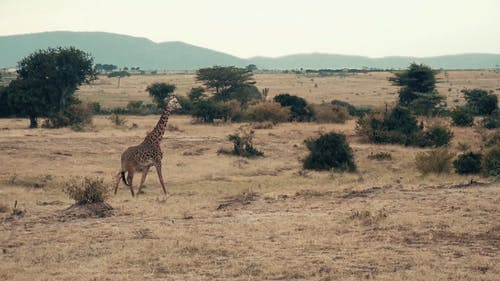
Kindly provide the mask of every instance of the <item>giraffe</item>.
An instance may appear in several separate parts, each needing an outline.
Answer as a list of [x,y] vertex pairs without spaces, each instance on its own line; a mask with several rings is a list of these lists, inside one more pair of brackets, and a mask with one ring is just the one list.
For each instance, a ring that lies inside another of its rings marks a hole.
[[[171,95],[162,113],[158,122],[152,131],[148,133],[144,140],[141,144],[127,148],[122,154],[121,159],[121,170],[116,174],[115,178],[116,182],[115,187],[114,194],[116,194],[121,179],[128,186],[133,197],[135,196],[133,188],[133,178],[136,171],[142,172],[142,177],[137,194],[139,194],[151,166],[155,167],[165,196],[167,193],[163,179],[161,168],[161,162],[163,155],[161,149],[161,142],[165,131],[169,116],[173,110],[180,108],[180,105],[175,95]],[[126,179],[124,173],[128,173]]]

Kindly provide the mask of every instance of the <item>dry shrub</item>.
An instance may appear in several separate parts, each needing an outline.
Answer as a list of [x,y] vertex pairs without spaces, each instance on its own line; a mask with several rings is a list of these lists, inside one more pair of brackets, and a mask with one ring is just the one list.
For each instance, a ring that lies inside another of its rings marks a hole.
[[93,178],[85,177],[82,179],[71,179],[66,188],[65,191],[68,196],[75,201],[76,204],[79,205],[104,202],[107,198],[109,194],[109,189],[102,178]]
[[227,112],[227,119],[236,122],[242,121],[242,120],[244,116],[241,106],[240,102],[236,100],[231,100],[229,101],[223,102],[221,105],[224,111]]
[[182,130],[176,125],[168,123],[166,127],[166,130],[170,132],[182,132]]
[[22,177],[22,178],[17,175],[18,174],[14,174],[9,177],[9,178],[7,182],[12,185],[15,185],[30,188],[43,188],[47,186],[53,179],[52,175],[47,174],[45,175],[32,176]]
[[493,177],[500,178],[500,145],[497,144],[487,150],[482,158],[481,165],[482,172],[485,176],[489,176]]
[[233,151],[228,151],[221,149],[217,152],[224,154],[231,154],[248,158],[255,157],[263,156],[264,153],[256,149],[253,145],[254,131],[246,126],[241,126],[235,133],[228,136],[229,141],[233,142]]
[[126,118],[117,114],[113,114],[106,118],[109,120],[116,126],[118,126],[120,127],[125,125],[127,121]]
[[350,218],[353,220],[358,220],[364,225],[370,225],[378,223],[389,216],[388,215],[384,210],[379,210],[378,212],[374,213],[371,212],[367,210],[364,210],[360,211],[356,210],[351,214]]
[[252,123],[251,125],[253,129],[272,129],[274,126],[273,122],[267,121],[262,122]]
[[452,161],[454,157],[454,153],[450,152],[448,148],[438,148],[425,152],[421,152],[416,155],[415,163],[418,171],[425,175],[431,173],[441,174],[450,172],[452,167]]
[[247,110],[247,117],[250,121],[261,122],[267,121],[275,123],[285,122],[289,120],[291,115],[289,107],[282,107],[279,103],[273,102],[260,102],[249,106]]
[[319,123],[344,123],[348,120],[350,116],[348,110],[344,107],[336,105],[325,104],[323,105],[315,106],[314,111],[315,121]]
[[368,156],[367,158],[371,160],[376,160],[380,161],[387,160],[392,160],[392,155],[388,152],[380,152],[373,154],[373,153]]

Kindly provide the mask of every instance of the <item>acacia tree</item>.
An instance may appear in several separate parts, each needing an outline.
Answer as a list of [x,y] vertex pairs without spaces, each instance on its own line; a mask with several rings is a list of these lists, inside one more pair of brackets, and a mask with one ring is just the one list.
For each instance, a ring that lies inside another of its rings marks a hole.
[[227,67],[221,66],[216,66],[212,67],[199,69],[196,73],[196,80],[201,81],[206,88],[214,91],[216,95],[225,94],[237,88],[252,85],[256,83],[253,79],[253,73],[248,70],[243,68],[239,68],[232,66]]
[[176,86],[174,84],[160,83],[153,83],[146,88],[146,91],[148,91],[150,96],[153,97],[154,102],[158,105],[158,108],[164,108],[165,106],[165,99],[176,90]]
[[436,80],[435,76],[438,72],[425,65],[413,63],[405,70],[394,74],[395,76],[388,79],[396,85],[401,86],[399,93],[399,105],[409,108],[412,111],[418,114],[427,115],[434,112],[436,108],[445,98],[437,93],[436,88]]
[[120,88],[120,82],[122,77],[126,77],[130,76],[130,73],[124,70],[122,71],[111,72],[111,73],[106,76],[109,78],[118,77],[118,81],[117,88]]
[[36,119],[41,116],[47,116],[57,113],[61,114],[71,105],[78,102],[78,99],[73,96],[78,87],[84,83],[89,83],[96,79],[96,74],[93,68],[93,58],[88,54],[80,50],[73,47],[64,48],[60,47],[41,50],[35,52],[22,59],[18,64],[18,78],[10,83],[8,92],[9,104],[14,108],[30,117],[30,129],[37,126]]

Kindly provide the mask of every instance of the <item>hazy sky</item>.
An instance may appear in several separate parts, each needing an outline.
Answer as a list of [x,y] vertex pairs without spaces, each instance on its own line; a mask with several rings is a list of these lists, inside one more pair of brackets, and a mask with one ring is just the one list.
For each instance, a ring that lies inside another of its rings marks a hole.
[[155,42],[180,41],[224,52],[245,58],[255,56],[279,56],[289,54],[319,52],[370,56],[375,57],[394,55],[427,56],[473,52],[500,53],[500,0],[293,0],[162,0],[0,0],[0,35],[7,35],[61,30],[78,31],[103,31],[149,38]]

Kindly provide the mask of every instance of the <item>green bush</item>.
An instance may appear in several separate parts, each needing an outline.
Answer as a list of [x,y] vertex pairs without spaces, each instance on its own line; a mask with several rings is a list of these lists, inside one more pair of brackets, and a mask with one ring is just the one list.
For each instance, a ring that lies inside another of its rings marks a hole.
[[174,112],[177,114],[191,114],[194,105],[193,104],[190,99],[184,96],[177,96],[177,99],[180,105],[180,108],[177,108]]
[[196,103],[193,108],[192,115],[197,121],[207,123],[213,123],[215,119],[221,119],[227,121],[230,117],[230,108],[226,106],[222,106],[222,104],[210,99],[206,100],[201,100]]
[[377,143],[400,144],[408,146],[416,146],[423,147],[436,146],[434,147],[448,145],[453,137],[453,133],[447,128],[440,126],[434,126],[423,132],[423,124],[417,124],[417,120],[407,109],[398,106],[389,112],[371,112],[360,118],[357,123],[356,131],[358,135],[373,143]]
[[371,112],[359,118],[356,129],[357,134],[365,138],[369,141],[375,143],[387,143],[394,144],[411,145],[413,136],[421,132],[421,127],[418,126],[416,118],[410,113],[410,111],[402,107],[397,107],[389,112]]
[[318,105],[313,107],[314,116],[314,120],[319,123],[344,123],[348,120],[350,116],[348,111],[345,107],[334,105],[324,104],[326,105]]
[[442,173],[448,173],[451,171],[452,161],[454,154],[449,151],[448,148],[436,148],[426,152],[421,152],[416,155],[415,163],[418,171],[425,175],[431,173],[441,174]]
[[466,100],[466,106],[473,114],[480,115],[491,115],[494,111],[498,111],[498,99],[496,95],[491,92],[486,91],[481,89],[465,89],[461,91],[463,92]]
[[447,128],[440,126],[434,126],[429,129],[423,133],[423,142],[418,142],[420,138],[416,138],[417,142],[413,145],[424,147],[428,147],[430,146],[437,147],[446,146],[450,144],[451,140],[453,137],[453,132]]
[[473,125],[474,118],[472,114],[471,114],[469,110],[463,107],[462,107],[454,109],[451,113],[451,117],[452,119],[453,125],[461,127],[469,127]]
[[482,174],[486,176],[489,176],[499,178],[500,176],[500,145],[495,145],[486,151],[482,159],[481,166]]
[[481,124],[484,128],[489,129],[493,129],[500,128],[500,112],[496,111],[495,111],[491,114],[486,116],[482,119]]
[[47,128],[52,128],[71,127],[73,130],[78,131],[83,130],[84,128],[92,123],[93,111],[91,107],[87,104],[78,103],[72,105],[62,112],[52,114],[46,119],[42,125],[42,127]]
[[330,134],[325,134],[316,139],[309,139],[305,141],[305,143],[310,152],[310,153],[303,163],[304,169],[320,170],[355,171],[356,167],[352,150],[347,142],[345,135],[336,133],[328,133]]
[[313,113],[308,106],[306,100],[300,97],[292,95],[286,94],[280,94],[274,97],[274,101],[280,104],[284,107],[290,107],[291,113],[291,121],[297,121],[301,122],[306,121],[310,121],[313,117]]
[[90,178],[86,177],[82,179],[73,179],[69,182],[67,187],[65,189],[66,194],[72,199],[74,200],[77,205],[96,203],[104,202],[107,198],[109,194],[109,189],[102,178]]
[[247,120],[257,122],[262,122],[269,121],[275,124],[281,122],[285,122],[289,120],[291,115],[289,107],[282,107],[279,103],[273,102],[261,102],[254,104],[250,105],[247,110]]
[[482,154],[478,153],[469,152],[461,155],[454,161],[453,162],[454,168],[455,166],[455,171],[459,174],[476,174],[480,172],[481,170],[481,162]]

